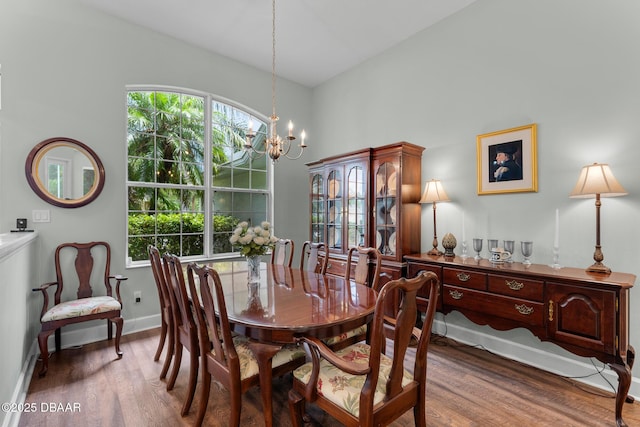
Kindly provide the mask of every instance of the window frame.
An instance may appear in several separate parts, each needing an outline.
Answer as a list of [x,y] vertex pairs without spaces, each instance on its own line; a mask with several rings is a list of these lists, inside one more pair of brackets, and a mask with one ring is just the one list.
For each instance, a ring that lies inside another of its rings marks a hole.
[[[124,154],[125,176],[124,184],[125,220],[125,264],[127,268],[144,267],[150,265],[149,259],[133,261],[129,254],[129,203],[128,196],[130,187],[141,187],[157,189],[167,188],[204,191],[204,255],[183,256],[179,258],[184,261],[201,261],[240,258],[239,253],[232,252],[213,254],[213,209],[212,204],[214,191],[224,191],[238,193],[264,194],[267,198],[266,215],[265,220],[273,224],[274,206],[274,164],[267,158],[265,163],[266,169],[266,190],[259,190],[237,187],[212,187],[212,134],[213,130],[212,121],[212,103],[216,102],[224,104],[241,111],[262,122],[269,126],[270,121],[269,117],[243,104],[218,95],[192,89],[165,85],[125,85],[125,135],[124,139],[125,147]],[[189,96],[202,97],[204,101],[204,181],[202,186],[151,182],[129,181],[128,171],[129,161],[128,138],[128,93],[133,92],[153,92],[160,92],[182,94]]]

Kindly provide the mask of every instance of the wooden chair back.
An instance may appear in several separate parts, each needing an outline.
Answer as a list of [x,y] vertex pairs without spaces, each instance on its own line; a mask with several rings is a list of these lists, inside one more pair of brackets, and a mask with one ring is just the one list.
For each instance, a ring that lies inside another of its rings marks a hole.
[[354,282],[368,286],[378,291],[378,286],[381,270],[381,266],[382,256],[378,249],[371,247],[351,247],[348,253],[345,277],[348,281],[351,277],[353,254],[356,253],[358,254],[357,262],[354,271],[353,276]]
[[[325,244],[321,242],[316,243],[316,242],[305,241],[302,248],[300,263],[300,269],[314,272],[322,274],[325,274],[328,265],[329,257],[329,251]],[[324,251],[324,255],[322,256],[320,251]]]
[[279,239],[275,244],[274,248],[271,255],[271,264],[285,265],[291,267],[293,259],[294,251],[295,246],[293,240],[289,239]]
[[[311,358],[311,374],[306,384],[300,379],[309,369],[306,364],[294,373],[293,388],[288,396],[293,426],[301,426],[305,401],[313,402],[343,424],[349,426],[368,426],[387,425],[407,411],[413,408],[415,425],[426,427],[426,384],[427,352],[439,289],[437,276],[432,272],[421,271],[414,279],[401,278],[386,283],[379,292],[371,328],[370,345],[360,343],[335,353],[317,338],[308,337],[300,339],[307,343]],[[350,384],[361,383],[350,381],[350,375],[362,376],[364,381],[358,388],[361,395],[346,407],[331,402],[326,395],[330,390],[325,387],[319,394],[318,383],[321,359],[337,367],[330,370],[332,376],[341,377]],[[421,331],[414,327],[419,312],[416,301],[417,293],[425,287],[429,289],[429,304]],[[412,379],[407,382],[404,362],[406,353],[413,336],[418,336]],[[396,316],[392,318],[385,315],[385,300],[395,298],[397,292],[400,296],[400,305]],[[368,363],[354,363],[351,355],[354,351],[359,354],[365,347],[368,352]],[[389,371],[381,378],[381,360],[391,357],[390,364],[385,363]],[[385,395],[380,403],[374,405],[374,396],[381,389]],[[392,355],[386,357],[387,336],[391,337]],[[378,384],[386,378],[386,384]],[[357,411],[352,405],[358,405]]]
[[159,379],[165,379],[173,354],[174,340],[173,317],[170,290],[168,286],[167,280],[160,253],[157,247],[149,244],[148,250],[152,272],[157,289],[160,307],[161,319],[161,331],[158,346],[154,357],[154,361],[158,361],[164,347],[167,337],[169,338],[165,360]]
[[[54,303],[58,305],[61,301],[61,296],[63,292],[65,278],[72,282],[76,281],[78,287],[76,293],[77,299],[93,297],[92,278],[96,285],[101,281],[104,284],[106,296],[113,296],[112,287],[109,279],[110,275],[110,266],[111,250],[110,246],[107,242],[99,241],[86,243],[64,243],[59,245],[55,252],[55,258],[56,278],[58,285],[54,297]],[[74,267],[76,277],[72,279],[71,274],[64,274],[68,271],[65,267],[65,253],[75,256]],[[99,257],[100,261],[96,266],[93,254]],[[117,294],[117,298],[121,303],[121,298]],[[102,276],[102,280],[98,279]]]
[[189,382],[187,388],[187,395],[181,411],[182,416],[187,414],[191,406],[195,392],[199,365],[199,351],[197,327],[192,306],[184,277],[185,273],[179,258],[172,254],[165,254],[163,257],[165,273],[169,287],[172,307],[174,332],[174,350],[175,358],[166,389],[171,390],[175,384],[181,363],[183,348],[188,349],[190,358],[189,375]]

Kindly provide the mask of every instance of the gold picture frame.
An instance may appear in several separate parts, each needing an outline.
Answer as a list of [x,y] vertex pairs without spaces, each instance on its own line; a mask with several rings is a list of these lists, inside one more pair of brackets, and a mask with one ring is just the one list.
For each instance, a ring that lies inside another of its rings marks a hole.
[[478,195],[524,192],[537,192],[538,187],[537,178],[537,128],[536,123],[532,124],[484,134],[477,136],[477,191]]

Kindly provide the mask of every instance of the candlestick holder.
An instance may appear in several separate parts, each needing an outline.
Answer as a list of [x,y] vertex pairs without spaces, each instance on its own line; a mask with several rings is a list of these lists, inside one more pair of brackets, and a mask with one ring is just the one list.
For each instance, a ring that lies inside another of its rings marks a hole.
[[553,249],[553,263],[549,266],[552,267],[554,269],[561,269],[562,267],[559,263],[559,246],[554,246]]

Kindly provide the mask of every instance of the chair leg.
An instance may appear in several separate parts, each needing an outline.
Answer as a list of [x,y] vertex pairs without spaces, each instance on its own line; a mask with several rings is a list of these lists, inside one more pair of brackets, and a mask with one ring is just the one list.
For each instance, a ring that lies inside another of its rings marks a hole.
[[167,325],[165,321],[163,316],[161,324],[161,329],[160,338],[156,352],[154,356],[154,361],[158,361],[164,347],[167,335]]
[[[108,329],[111,329],[111,322],[115,323],[116,325],[115,347],[116,353],[117,354],[119,359],[122,358],[123,353],[120,349],[120,341],[122,333],[123,327],[123,320],[122,316],[114,319],[110,319],[109,325]],[[111,339],[111,334],[109,334],[109,339]]]
[[107,322],[107,339],[110,340],[112,339],[112,325],[110,319],[108,319]]
[[302,427],[303,425],[304,406],[305,402],[303,397],[299,393],[294,390],[290,390],[288,396],[290,415],[293,427]]
[[[61,348],[61,328],[59,328],[55,330],[55,348],[56,352],[60,352]],[[51,333],[50,331],[49,334]]]
[[188,394],[182,408],[181,415],[184,416],[188,413],[192,404],[196,388],[198,372],[198,367],[199,361],[197,343],[196,346],[190,350],[190,369],[189,380],[187,390]]
[[41,331],[38,336],[38,341],[41,357],[41,363],[42,361],[41,369],[39,372],[39,377],[44,377],[48,370],[48,358],[49,360],[48,346],[47,344],[49,335],[54,331]]
[[[416,427],[426,427],[427,423],[426,422],[426,392],[422,392],[418,393],[418,401],[414,407],[414,422]],[[421,389],[424,390],[424,385],[420,385]]]
[[160,374],[160,379],[164,379],[166,376],[170,366],[172,359],[174,355],[174,337],[173,324],[169,322],[168,329],[168,335],[167,352],[165,358],[164,364],[162,370]]
[[231,418],[229,424],[231,426],[236,427],[240,427],[240,419],[242,403],[242,394],[239,384],[238,387],[233,387],[233,383],[229,391],[230,391],[231,410],[230,413]]
[[201,395],[199,407],[196,420],[195,427],[200,427],[202,425],[208,404],[211,382],[211,375],[206,369],[203,363],[202,370],[202,376]]
[[167,389],[168,391],[172,390],[175,384],[180,367],[182,358],[182,349],[183,347],[177,338],[175,342],[174,358],[173,365],[169,379],[167,383]]

